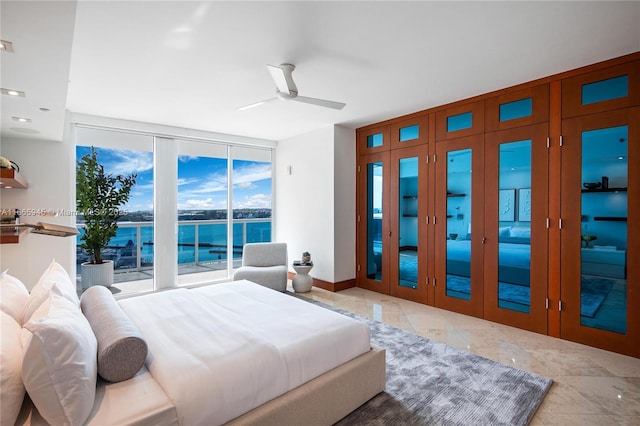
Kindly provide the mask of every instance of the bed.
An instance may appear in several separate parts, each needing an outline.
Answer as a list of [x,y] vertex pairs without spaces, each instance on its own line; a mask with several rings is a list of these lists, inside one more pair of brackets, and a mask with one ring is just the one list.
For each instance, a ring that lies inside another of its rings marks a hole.
[[[91,406],[83,424],[94,425],[154,424],[161,425],[268,424],[333,424],[383,390],[385,386],[385,349],[371,347],[368,325],[285,294],[243,280],[191,289],[175,289],[122,300],[115,302],[143,337],[148,349],[143,366],[129,379],[113,383],[97,378]],[[30,399],[29,391],[15,423],[21,425],[49,424]],[[56,296],[51,299],[64,306],[73,305]]]

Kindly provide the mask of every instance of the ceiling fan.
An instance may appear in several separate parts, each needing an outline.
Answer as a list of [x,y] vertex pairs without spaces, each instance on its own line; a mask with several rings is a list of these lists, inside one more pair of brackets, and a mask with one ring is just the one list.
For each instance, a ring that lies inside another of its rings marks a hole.
[[286,101],[291,100],[316,105],[334,109],[341,110],[347,104],[327,100],[301,96],[298,95],[298,90],[292,77],[292,73],[295,69],[295,65],[284,63],[279,66],[266,65],[275,83],[277,88],[276,92],[277,96],[273,98],[251,104],[238,108],[238,110],[244,110],[259,106],[269,102],[277,100]]

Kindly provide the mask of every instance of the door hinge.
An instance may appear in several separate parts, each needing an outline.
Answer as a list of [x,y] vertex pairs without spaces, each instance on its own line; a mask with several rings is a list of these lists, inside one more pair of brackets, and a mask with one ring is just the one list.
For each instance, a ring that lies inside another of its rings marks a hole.
[[559,229],[562,229],[562,224],[563,226],[562,219],[562,218],[559,218]]
[[486,244],[487,239],[485,238],[487,237],[483,237],[482,239],[482,243],[483,245]]
[[426,158],[426,162],[428,165],[429,161],[429,157],[427,154]]
[[361,220],[360,215],[357,215],[357,222],[360,222]]
[[546,220],[546,226],[548,230],[550,227],[550,218],[547,217]]
[[357,171],[359,174],[360,170],[360,165],[358,165],[357,167]]
[[361,268],[360,264],[358,264],[357,267],[357,271],[360,272]]
[[550,137],[547,137],[547,147],[549,150],[550,146]]
[[563,305],[561,300],[559,300],[558,303],[558,310],[561,311],[562,311]]
[[563,137],[564,136],[560,135],[560,139],[558,140],[560,140],[560,144],[559,144],[562,148],[563,144]]
[[550,299],[546,298],[545,305],[545,309],[548,310],[549,308],[549,300]]

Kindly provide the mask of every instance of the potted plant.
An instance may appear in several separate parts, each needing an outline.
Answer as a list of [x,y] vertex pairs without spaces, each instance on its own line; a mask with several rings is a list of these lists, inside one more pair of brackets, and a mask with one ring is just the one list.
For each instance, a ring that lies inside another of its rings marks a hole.
[[97,284],[110,287],[113,282],[113,260],[103,260],[103,250],[116,234],[118,227],[117,222],[124,214],[120,207],[128,202],[131,190],[136,182],[137,174],[132,174],[128,176],[119,175],[115,176],[105,172],[104,166],[98,162],[96,150],[91,146],[91,151],[77,161],[76,178],[76,212],[84,217],[82,241],[81,246],[91,259],[81,265],[82,284],[84,288]]
[[307,251],[306,251],[302,253],[302,263],[310,263],[311,259],[311,256],[309,252]]

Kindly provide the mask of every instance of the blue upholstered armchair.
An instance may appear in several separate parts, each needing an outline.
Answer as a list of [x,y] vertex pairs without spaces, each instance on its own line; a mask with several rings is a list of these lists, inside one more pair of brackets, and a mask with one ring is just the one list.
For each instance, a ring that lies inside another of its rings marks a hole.
[[286,243],[249,243],[245,244],[243,250],[242,265],[234,274],[234,280],[238,280],[245,279],[282,292],[286,291],[288,270],[287,261],[287,247]]

